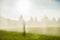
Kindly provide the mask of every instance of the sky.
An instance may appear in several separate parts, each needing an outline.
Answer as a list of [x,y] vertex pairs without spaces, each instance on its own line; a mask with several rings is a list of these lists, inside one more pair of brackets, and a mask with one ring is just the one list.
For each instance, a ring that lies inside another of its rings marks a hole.
[[60,0],[0,0],[0,16],[8,18],[15,20],[20,19],[18,18],[22,15],[23,16],[25,20],[29,20],[32,15],[33,19],[35,17],[39,18],[37,19],[39,20],[45,16],[49,17],[51,20],[54,16],[56,19],[60,18]]

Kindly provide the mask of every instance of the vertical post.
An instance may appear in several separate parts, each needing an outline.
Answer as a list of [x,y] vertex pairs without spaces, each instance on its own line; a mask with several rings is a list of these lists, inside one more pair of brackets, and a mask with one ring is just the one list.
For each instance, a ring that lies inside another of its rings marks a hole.
[[23,36],[25,37],[26,36],[25,27],[25,21],[23,21]]

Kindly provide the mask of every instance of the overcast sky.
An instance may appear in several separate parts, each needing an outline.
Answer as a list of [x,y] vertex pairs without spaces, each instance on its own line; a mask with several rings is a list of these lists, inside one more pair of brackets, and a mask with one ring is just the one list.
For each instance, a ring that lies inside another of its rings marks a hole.
[[35,16],[39,19],[37,20],[41,19],[44,15],[46,15],[50,18],[51,18],[55,17],[56,19],[60,18],[60,0],[0,0],[0,16],[7,17],[5,18],[18,19],[22,14],[25,20],[28,20],[31,16],[35,17]]

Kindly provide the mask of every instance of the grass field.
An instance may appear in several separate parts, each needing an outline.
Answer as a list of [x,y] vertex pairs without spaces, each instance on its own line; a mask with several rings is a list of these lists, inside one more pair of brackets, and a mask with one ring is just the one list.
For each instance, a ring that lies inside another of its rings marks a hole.
[[53,36],[49,35],[51,36],[47,35],[44,35],[40,34],[42,35],[38,34],[26,33],[26,34],[25,38],[21,32],[13,32],[9,31],[8,33],[8,31],[4,31],[0,30],[0,40],[60,40],[60,36]]

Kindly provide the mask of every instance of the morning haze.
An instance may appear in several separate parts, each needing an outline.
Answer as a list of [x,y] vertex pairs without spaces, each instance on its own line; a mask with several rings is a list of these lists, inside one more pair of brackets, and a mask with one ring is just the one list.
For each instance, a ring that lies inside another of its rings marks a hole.
[[28,21],[29,17],[34,16],[32,17],[36,16],[39,20],[45,15],[47,15],[51,20],[54,16],[56,19],[60,18],[60,2],[53,0],[0,0],[0,3],[1,7],[0,5],[1,10],[0,8],[1,12],[0,15],[1,13],[0,17],[1,16],[8,18],[15,19],[19,19],[17,18],[21,16],[19,15],[23,15],[26,21],[27,19]]
[[11,40],[9,39],[13,40],[17,39],[15,40],[25,40],[23,39],[30,40],[36,40],[34,39],[39,40],[56,40],[54,39],[59,40],[60,40],[60,0],[0,0],[0,37],[1,35],[0,39],[3,40]]

